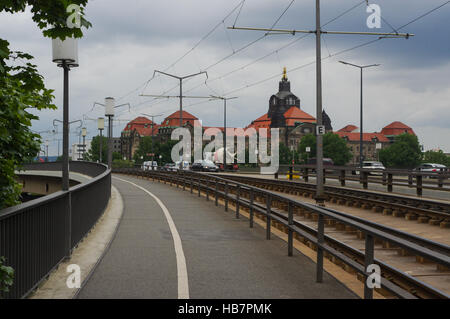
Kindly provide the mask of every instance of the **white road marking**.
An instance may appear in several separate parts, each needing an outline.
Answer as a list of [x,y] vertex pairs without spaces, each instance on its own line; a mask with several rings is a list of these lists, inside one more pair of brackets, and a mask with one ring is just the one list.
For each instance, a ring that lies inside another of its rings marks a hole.
[[173,220],[171,216],[169,211],[162,201],[156,196],[144,188],[136,184],[126,180],[114,176],[112,177],[116,179],[130,184],[140,189],[145,192],[153,198],[159,205],[164,213],[170,229],[173,239],[176,256],[177,266],[178,288],[178,299],[189,299],[189,294],[188,277],[187,270],[186,261],[182,245],[181,239]]

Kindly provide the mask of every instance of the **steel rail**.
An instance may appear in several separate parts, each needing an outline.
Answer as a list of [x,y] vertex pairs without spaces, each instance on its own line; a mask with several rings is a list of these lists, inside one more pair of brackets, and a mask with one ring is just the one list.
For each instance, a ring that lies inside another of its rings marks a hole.
[[[272,201],[276,200],[288,203],[289,207],[296,207],[310,210],[322,217],[319,222],[325,217],[330,218],[363,232],[366,236],[366,245],[368,238],[377,238],[388,242],[445,266],[450,267],[450,257],[440,252],[435,251],[404,239],[381,228],[374,227],[332,211],[291,199],[275,193],[232,180],[201,173],[164,173],[153,171],[142,171],[135,169],[120,169],[116,172],[157,179],[180,185],[184,189],[190,185],[192,194],[193,188],[197,188],[199,197],[202,189],[207,194],[205,198],[209,199],[209,193],[215,194],[217,204],[218,195],[223,198],[226,212],[230,200],[236,203],[236,215],[238,219],[240,206],[247,207],[250,212],[250,225],[252,225],[252,211],[255,210],[266,216],[267,226],[267,239],[270,239],[270,229],[272,220],[280,223],[287,227],[290,235],[294,232],[316,245],[317,249],[325,251],[339,259],[349,266],[367,277],[364,266],[338,250],[344,250],[354,256],[367,261],[367,253],[363,253],[320,232],[320,227],[316,230],[298,222],[291,222],[293,211],[289,209],[288,215],[274,211],[271,206]],[[396,276],[394,282],[390,282],[387,278],[382,278],[383,288],[401,298],[417,298],[415,296],[397,284],[395,280],[405,281],[419,290],[427,296],[435,298],[450,298],[446,294],[409,275],[402,272],[376,259],[372,255],[371,259],[377,261],[385,271]],[[260,207],[252,201],[255,194],[266,198],[266,208]],[[249,191],[251,200],[246,200],[241,191]],[[324,241],[319,240],[320,236],[324,237]],[[237,195],[231,194],[233,190]],[[335,244],[337,248],[330,246]],[[420,297],[420,293],[415,293]]]

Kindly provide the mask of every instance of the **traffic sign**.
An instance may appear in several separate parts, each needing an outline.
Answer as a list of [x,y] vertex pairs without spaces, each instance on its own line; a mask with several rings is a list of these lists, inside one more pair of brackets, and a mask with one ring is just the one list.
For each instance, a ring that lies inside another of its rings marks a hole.
[[324,135],[325,133],[325,126],[323,125],[317,125],[316,128],[316,134],[319,135]]

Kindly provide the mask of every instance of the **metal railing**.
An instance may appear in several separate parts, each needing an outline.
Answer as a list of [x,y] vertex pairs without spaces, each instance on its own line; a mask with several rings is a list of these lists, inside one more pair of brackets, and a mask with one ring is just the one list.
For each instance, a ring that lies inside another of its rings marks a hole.
[[[346,186],[346,181],[355,181],[361,183],[364,189],[368,189],[369,184],[379,184],[386,186],[387,192],[393,192],[394,186],[399,186],[411,188],[416,188],[416,194],[421,197],[424,189],[444,191],[450,191],[450,171],[444,170],[433,172],[425,172],[402,169],[395,169],[375,170],[357,167],[341,166],[324,166],[324,183],[328,179],[333,179],[339,181],[342,186]],[[315,169],[315,165],[280,165],[278,172],[275,175],[275,179],[285,174],[288,179],[292,180],[294,176],[302,178],[306,183],[312,177],[316,178]]]
[[[87,162],[70,162],[70,171],[94,177],[87,182],[72,187],[67,191],[59,191],[50,195],[12,207],[0,210],[0,256],[6,257],[7,265],[14,269],[14,284],[8,293],[1,295],[5,298],[25,298],[65,259],[71,256],[72,251],[95,224],[102,214],[108,203],[111,193],[111,172],[106,165]],[[55,162],[51,163],[42,163],[25,165],[24,170],[30,170],[57,171],[61,169],[61,163]]]
[[[279,223],[287,230],[288,238],[288,255],[292,257],[294,236],[302,239],[312,244],[317,252],[316,282],[323,282],[323,260],[325,254],[333,256],[357,272],[363,275],[366,280],[372,273],[367,272],[367,267],[372,264],[382,265],[382,271],[387,270],[401,276],[402,281],[412,282],[424,296],[431,298],[450,298],[447,294],[431,286],[376,259],[374,255],[374,246],[376,241],[384,241],[435,262],[446,267],[450,267],[450,251],[435,251],[392,233],[392,231],[364,223],[334,211],[289,198],[266,190],[223,178],[202,173],[196,173],[187,171],[172,173],[156,171],[143,171],[139,169],[118,169],[113,172],[141,176],[175,184],[184,190],[188,189],[193,194],[196,189],[199,197],[202,191],[208,200],[212,197],[217,207],[219,199],[222,199],[225,211],[228,211],[230,202],[234,203],[235,207],[236,218],[240,217],[240,208],[246,208],[249,212],[249,225],[253,228],[255,214],[262,216],[266,225],[266,239],[270,239],[272,223]],[[365,240],[365,250],[361,251],[340,242],[325,234],[324,227],[325,221],[330,219],[363,233]],[[395,297],[412,299],[420,297],[385,277],[381,277],[381,287]],[[294,220],[294,213],[300,210],[306,210],[317,214],[317,230]],[[373,290],[365,284],[364,298],[373,298]],[[287,214],[281,213],[275,209],[273,205],[284,205]]]

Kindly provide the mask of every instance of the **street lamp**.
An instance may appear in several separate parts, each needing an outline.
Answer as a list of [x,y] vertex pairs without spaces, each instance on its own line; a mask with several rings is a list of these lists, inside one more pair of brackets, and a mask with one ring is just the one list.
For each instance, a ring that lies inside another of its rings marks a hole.
[[113,145],[112,142],[113,128],[112,126],[114,114],[114,109],[123,106],[128,105],[130,110],[130,106],[131,107],[129,103],[122,104],[117,106],[115,106],[115,99],[112,97],[106,97],[105,100],[104,104],[99,103],[95,101],[92,110],[94,109],[95,105],[100,105],[104,107],[105,107],[105,116],[108,117],[108,166],[111,170],[112,166],[112,149]]
[[48,150],[49,145],[49,141],[47,140],[45,141],[46,151],[46,160],[48,163],[49,159]]
[[62,190],[69,190],[69,114],[69,72],[71,67],[78,67],[78,43],[76,39],[67,37],[64,41],[58,38],[52,40],[52,59],[54,63],[56,63],[58,67],[62,67],[64,71],[64,81],[63,118],[63,153],[62,176]]
[[360,70],[360,156],[359,160],[360,168],[364,167],[363,166],[363,69],[367,68],[372,67],[380,66],[380,64],[375,64],[362,66],[342,61],[338,61],[343,64],[348,65],[359,68]]
[[85,138],[87,134],[87,131],[85,127],[83,127],[82,130],[82,134],[81,134],[83,138],[83,160],[84,158],[84,157],[86,150]]
[[104,129],[104,118],[100,117],[98,119],[98,129],[100,133],[99,135],[100,139],[99,144],[99,162],[102,163],[102,132]]

